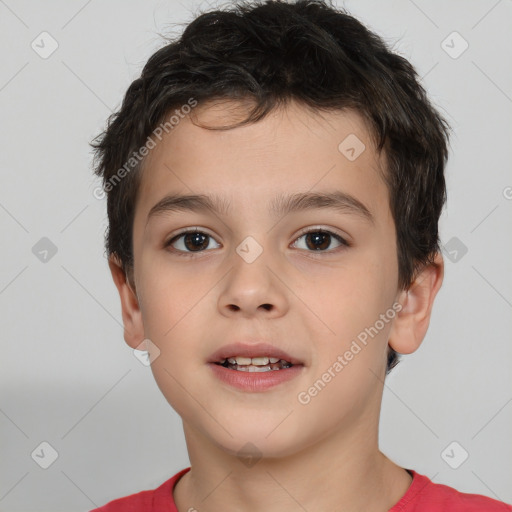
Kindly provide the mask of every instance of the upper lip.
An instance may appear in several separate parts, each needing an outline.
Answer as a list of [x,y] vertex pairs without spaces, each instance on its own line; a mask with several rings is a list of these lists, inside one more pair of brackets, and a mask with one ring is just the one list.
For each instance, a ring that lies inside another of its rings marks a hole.
[[261,357],[265,356],[282,359],[292,364],[303,364],[300,360],[275,346],[267,343],[246,343],[239,342],[225,345],[214,352],[211,355],[208,362],[215,363],[227,358],[239,356],[246,357]]

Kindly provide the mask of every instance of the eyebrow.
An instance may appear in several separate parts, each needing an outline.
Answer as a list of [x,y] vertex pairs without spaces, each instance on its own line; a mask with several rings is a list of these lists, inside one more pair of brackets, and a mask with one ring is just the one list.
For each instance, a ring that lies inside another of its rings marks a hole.
[[[275,197],[269,202],[269,209],[273,216],[278,217],[294,212],[306,211],[316,209],[332,209],[343,213],[356,215],[368,222],[374,224],[374,217],[370,211],[363,203],[353,196],[345,192],[337,191],[313,193],[315,192],[298,193],[285,196],[282,194]],[[147,222],[155,216],[173,212],[211,212],[221,215],[229,215],[230,203],[226,199],[216,195],[209,195],[197,194],[189,195],[171,194],[164,197],[155,204],[148,213]]]

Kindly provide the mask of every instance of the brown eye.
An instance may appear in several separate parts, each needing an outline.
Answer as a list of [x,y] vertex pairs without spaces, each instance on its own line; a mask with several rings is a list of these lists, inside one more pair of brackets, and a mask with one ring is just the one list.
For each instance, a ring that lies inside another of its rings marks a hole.
[[165,247],[172,246],[175,251],[184,253],[191,252],[202,252],[210,246],[210,242],[214,240],[210,235],[199,231],[190,231],[188,232],[183,232],[175,236],[165,244]]
[[[299,248],[303,248],[309,251],[326,252],[331,252],[327,249],[335,249],[341,246],[348,246],[349,245],[343,238],[336,234],[325,230],[317,230],[304,233],[296,240],[305,239],[305,247],[297,247]],[[331,246],[333,239],[339,244],[333,248]],[[294,246],[297,246],[297,240]]]
[[324,233],[320,232],[316,232],[314,233],[310,233],[306,234],[306,244],[309,249],[316,250],[321,250],[328,249],[331,242],[331,238],[329,234]]

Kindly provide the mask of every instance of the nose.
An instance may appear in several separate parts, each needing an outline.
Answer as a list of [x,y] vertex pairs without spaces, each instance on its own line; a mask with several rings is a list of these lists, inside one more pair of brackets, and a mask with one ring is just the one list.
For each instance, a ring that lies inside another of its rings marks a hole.
[[275,270],[271,268],[269,260],[261,255],[254,261],[249,264],[235,253],[234,260],[234,265],[224,281],[224,287],[220,293],[218,305],[221,313],[226,316],[258,317],[271,318],[284,315],[288,309],[288,300],[285,292],[286,288]]

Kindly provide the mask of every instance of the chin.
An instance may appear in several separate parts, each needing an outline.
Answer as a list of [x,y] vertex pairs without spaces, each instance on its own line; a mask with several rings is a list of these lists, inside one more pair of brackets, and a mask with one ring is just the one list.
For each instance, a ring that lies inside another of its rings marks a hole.
[[211,442],[228,454],[240,458],[242,462],[246,459],[253,460],[265,458],[272,459],[286,457],[301,451],[307,443],[305,425],[299,430],[296,424],[297,417],[293,421],[283,420],[289,412],[280,415],[272,414],[263,415],[259,414],[247,414],[243,419],[241,413],[222,424],[231,435],[217,425],[213,430],[210,421],[206,427],[208,431],[202,431]]
[[289,438],[283,439],[276,437],[276,439],[269,439],[254,437],[249,435],[237,437],[233,438],[212,439],[218,447],[228,454],[238,458],[243,462],[248,459],[251,461],[255,461],[263,459],[277,459],[286,457],[294,454],[300,451],[302,446],[294,440]]

